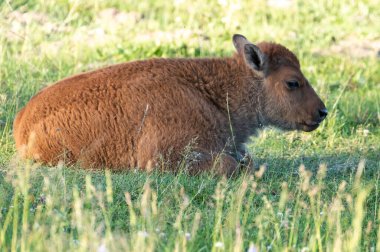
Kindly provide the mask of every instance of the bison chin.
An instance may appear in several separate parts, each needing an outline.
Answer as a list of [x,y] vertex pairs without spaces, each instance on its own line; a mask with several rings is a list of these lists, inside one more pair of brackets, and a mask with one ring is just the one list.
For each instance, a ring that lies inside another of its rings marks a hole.
[[319,127],[320,123],[314,122],[310,122],[312,123],[303,123],[299,124],[299,130],[306,131],[304,132],[309,132],[313,131]]

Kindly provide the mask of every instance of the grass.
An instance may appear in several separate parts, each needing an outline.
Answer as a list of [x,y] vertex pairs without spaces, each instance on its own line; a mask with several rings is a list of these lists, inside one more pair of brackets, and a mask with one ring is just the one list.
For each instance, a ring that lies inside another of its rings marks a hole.
[[[269,6],[270,1],[155,1],[69,1],[65,0],[53,1],[0,1],[0,251],[187,251],[380,251],[380,64],[375,51],[368,50],[360,41],[379,42],[380,8],[377,0],[357,1],[292,1],[289,7]],[[230,55],[234,52],[230,37],[239,31],[253,41],[270,40],[284,44],[298,54],[304,72],[330,110],[329,118],[313,133],[283,132],[272,129],[265,129],[247,145],[260,170],[231,179],[204,174],[191,177],[185,174],[131,171],[119,173],[85,171],[72,167],[42,167],[16,159],[12,132],[12,124],[15,114],[41,88],[72,74],[119,62],[154,57],[217,57]],[[348,51],[343,48],[341,41],[352,42]],[[333,46],[342,50],[332,51]]]

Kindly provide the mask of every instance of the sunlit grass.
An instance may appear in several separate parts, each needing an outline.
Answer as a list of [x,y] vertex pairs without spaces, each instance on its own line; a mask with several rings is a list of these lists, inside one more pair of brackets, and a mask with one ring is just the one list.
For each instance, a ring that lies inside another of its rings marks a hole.
[[[0,250],[49,250],[60,251],[65,250],[94,251],[107,248],[107,250],[152,251],[159,249],[182,251],[187,250],[241,251],[250,246],[260,250],[282,250],[286,248],[292,250],[355,251],[361,248],[374,250],[377,235],[376,224],[379,220],[378,214],[369,217],[368,213],[376,211],[378,200],[378,177],[364,183],[362,176],[365,168],[365,161],[361,161],[351,182],[342,180],[332,193],[326,182],[327,166],[321,165],[313,179],[313,173],[301,166],[298,170],[299,174],[291,182],[279,181],[280,186],[275,188],[267,184],[263,171],[242,175],[236,179],[229,180],[206,176],[193,178],[193,185],[186,184],[187,175],[169,176],[163,179],[161,174],[124,174],[112,175],[108,172],[92,174],[78,173],[59,167],[50,170],[23,163],[14,164],[2,182],[11,184],[7,190],[3,190],[3,204],[7,202],[1,213]],[[121,185],[121,178],[131,181],[136,180],[135,185]],[[123,193],[119,189],[133,187],[132,191]]]
[[[380,251],[380,70],[378,54],[380,12],[378,1],[289,1],[282,7],[272,1],[118,1],[27,1],[0,1],[0,251],[248,251]],[[282,43],[298,55],[304,72],[329,109],[329,118],[313,133],[283,132],[272,129],[264,130],[247,145],[259,170],[228,179],[207,174],[192,177],[182,173],[146,173],[132,170],[121,173],[83,171],[75,167],[42,167],[17,159],[12,134],[12,124],[16,113],[41,88],[67,76],[114,63],[154,57],[219,57],[231,55],[234,50],[230,39],[233,33],[242,33],[254,42],[266,40]]]

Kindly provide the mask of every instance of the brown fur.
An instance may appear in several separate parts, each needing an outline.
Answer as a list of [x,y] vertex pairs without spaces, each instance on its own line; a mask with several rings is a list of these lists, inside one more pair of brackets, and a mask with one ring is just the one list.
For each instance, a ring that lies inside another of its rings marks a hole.
[[[317,127],[306,125],[316,120],[316,110],[325,107],[300,71],[299,63],[295,55],[281,45],[270,43],[257,44],[266,58],[263,71],[254,70],[249,66],[240,46],[235,44],[239,53],[229,58],[197,59],[155,59],[119,64],[67,78],[37,93],[16,116],[14,124],[14,135],[17,149],[27,158],[54,165],[61,159],[70,164],[78,162],[84,168],[108,168],[116,170],[137,167],[149,169],[155,166],[160,156],[170,159],[173,170],[182,159],[185,147],[193,143],[192,149],[187,156],[187,161],[190,171],[195,172],[210,169],[215,160],[220,160],[214,169],[221,173],[230,174],[237,166],[237,156],[243,151],[243,143],[262,126],[272,125],[285,129],[313,130]],[[302,82],[299,90],[288,91],[283,82],[288,77],[297,78]]]

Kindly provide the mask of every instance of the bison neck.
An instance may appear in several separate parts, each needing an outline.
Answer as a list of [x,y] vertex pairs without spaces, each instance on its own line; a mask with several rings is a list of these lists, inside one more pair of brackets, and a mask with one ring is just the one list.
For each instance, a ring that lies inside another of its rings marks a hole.
[[260,99],[262,82],[262,78],[254,74],[246,65],[243,59],[237,56],[227,58],[185,60],[182,63],[183,70],[182,77],[186,77],[186,85],[192,85],[203,94],[202,95],[221,111],[224,113],[230,124],[235,138],[235,142],[239,145],[247,141],[248,137],[256,133],[257,128],[261,127],[262,123],[261,116]]

